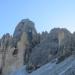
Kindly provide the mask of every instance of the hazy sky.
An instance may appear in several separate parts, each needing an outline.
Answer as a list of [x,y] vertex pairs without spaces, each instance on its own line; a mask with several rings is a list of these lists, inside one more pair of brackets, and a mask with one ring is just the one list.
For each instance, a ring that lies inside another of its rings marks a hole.
[[12,34],[13,33],[16,26],[20,20],[26,18],[24,19],[28,18],[34,22],[35,22],[35,26],[38,32],[45,31],[45,30],[50,31],[52,28],[57,27],[65,27],[72,32],[75,31],[75,0],[0,0],[0,36],[4,35],[3,34],[8,32]]

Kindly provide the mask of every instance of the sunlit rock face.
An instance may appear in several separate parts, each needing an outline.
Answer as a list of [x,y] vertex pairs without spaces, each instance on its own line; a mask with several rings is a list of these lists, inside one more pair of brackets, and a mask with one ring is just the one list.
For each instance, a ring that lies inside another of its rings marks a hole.
[[0,46],[2,50],[3,47],[7,48],[7,47],[12,45],[12,36],[8,33],[6,34],[4,34],[2,38],[0,40]]
[[30,56],[28,65],[27,66],[27,70],[29,70],[33,71],[34,68],[34,70],[43,65],[47,63],[53,59],[57,57],[58,58],[62,56],[67,57],[70,53],[71,55],[72,50],[71,46],[72,42],[71,43],[72,39],[71,41],[72,37],[71,38],[72,34],[66,29],[62,28],[63,29],[57,28],[55,28],[51,30],[50,33],[45,33],[48,34],[44,37],[45,38],[41,40],[43,41],[39,40],[41,41],[40,44],[36,45],[32,50],[31,56]]
[[21,20],[21,21],[17,26],[15,29],[13,36],[13,47],[17,47],[17,45],[20,49],[20,46],[18,46],[18,42],[20,41],[22,45],[23,43],[23,47],[21,48],[25,49],[23,51],[24,54],[22,54],[24,58],[23,61],[24,59],[24,64],[26,64],[28,62],[29,58],[31,52],[33,47],[37,44],[38,44],[38,35],[35,28],[34,23],[28,19],[25,19]]
[[10,48],[12,44],[12,36],[8,33],[4,35],[3,36],[0,40],[0,74],[2,69],[3,72],[5,65],[6,67],[6,61],[7,53],[9,52],[8,48],[9,50],[9,46]]
[[31,54],[33,46],[34,47],[37,43],[38,45],[38,35],[35,28],[34,23],[28,19],[23,19],[17,26],[15,29],[12,39],[12,41],[10,40],[8,44],[8,45],[12,45],[11,46],[7,46],[7,43],[6,45],[6,41],[9,41],[5,39],[5,44],[3,39],[3,42],[1,39],[2,43],[2,46],[6,46],[8,47],[7,48],[6,51],[7,49],[7,51],[5,59],[5,66],[3,66],[3,74],[5,75],[7,72],[7,75],[17,69],[21,67],[27,63],[28,63],[30,54]]
[[63,75],[75,75],[75,65],[74,65],[66,71]]

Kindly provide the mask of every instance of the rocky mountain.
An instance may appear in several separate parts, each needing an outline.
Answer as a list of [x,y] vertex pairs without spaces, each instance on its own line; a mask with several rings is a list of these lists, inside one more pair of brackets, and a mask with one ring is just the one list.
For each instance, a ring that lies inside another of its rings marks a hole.
[[32,69],[36,69],[41,66],[49,62],[55,58],[60,58],[60,56],[62,60],[63,56],[65,58],[70,55],[72,54],[72,49],[73,51],[72,46],[72,36],[71,38],[72,34],[66,29],[61,28],[63,29],[61,29],[59,28],[55,28],[51,30],[50,33],[47,34],[43,40],[42,38],[42,41],[32,49],[32,52],[30,57],[29,62],[27,66],[27,67],[30,71],[30,67]]
[[20,40],[23,33],[24,32],[26,32],[30,41],[33,39],[31,38],[35,38],[33,37],[37,35],[37,33],[33,22],[28,19],[23,19],[17,26],[15,29],[13,36],[13,41],[15,46],[19,40]]
[[9,75],[9,74],[17,69],[18,69],[23,66],[26,65],[26,68],[27,72],[31,72],[42,66],[56,58],[58,59],[57,63],[60,63],[61,62],[69,56],[73,54],[75,50],[75,33],[70,33],[67,29],[63,28],[56,28],[52,29],[49,33],[47,31],[40,33],[39,33],[36,31],[34,22],[30,21],[32,20],[26,19],[24,19],[19,22],[19,23],[16,27],[14,32],[12,36],[9,34],[8,33],[4,35],[3,36],[0,40],[0,73],[3,73],[3,75]]

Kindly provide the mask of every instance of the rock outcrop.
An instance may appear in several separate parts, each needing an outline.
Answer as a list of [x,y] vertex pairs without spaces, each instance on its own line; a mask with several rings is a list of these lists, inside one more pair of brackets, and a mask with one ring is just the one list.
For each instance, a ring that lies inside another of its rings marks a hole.
[[23,33],[24,32],[26,32],[28,34],[30,42],[32,39],[33,37],[34,39],[34,35],[35,37],[37,33],[33,22],[28,19],[23,19],[17,26],[15,29],[13,36],[13,43],[14,41],[13,45],[16,45],[19,40],[20,40]]
[[12,35],[11,37],[9,33],[8,33],[4,35],[3,36],[0,40],[0,73],[1,73],[6,65],[6,58],[8,51],[9,47],[11,47],[12,43]]
[[31,72],[35,70],[45,64],[56,58],[58,59],[58,62],[56,63],[59,63],[69,56],[72,55],[72,54],[75,50],[75,33],[70,33],[67,29],[63,28],[56,28],[52,29],[49,33],[46,31],[41,33],[41,34],[37,32],[35,28],[35,24],[31,21],[28,19],[25,19],[21,20],[15,29],[13,36],[10,36],[10,34],[7,34],[3,36],[0,40],[0,72],[3,71],[1,72],[5,75],[9,75],[9,74],[17,69],[18,69],[24,65],[26,65],[26,68],[28,72]]
[[66,71],[63,75],[75,75],[75,65],[73,66]]
[[2,46],[7,49],[4,50],[7,50],[2,53],[6,53],[4,52],[8,51],[4,57],[6,57],[1,59],[4,59],[5,63],[4,61],[5,65],[4,67],[3,65],[3,71],[4,75],[6,72],[7,74],[15,70],[16,69],[17,69],[28,63],[29,57],[32,51],[32,49],[35,45],[39,44],[38,43],[39,38],[38,40],[38,34],[37,33],[33,22],[28,19],[23,19],[17,26],[15,29],[12,39],[9,39],[9,35],[5,36],[3,36],[0,42],[1,42],[1,46]]
[[29,62],[27,66],[27,69],[31,71],[38,68],[39,67],[47,63],[53,59],[56,58],[60,58],[59,60],[59,62],[61,58],[62,59],[64,56],[64,59],[68,56],[72,54],[72,50],[73,50],[71,46],[72,46],[72,35],[67,29],[63,29],[62,27],[62,29],[58,28],[55,28],[51,30],[49,34],[46,35],[45,33],[45,35],[47,36],[43,37],[42,42],[40,39],[41,42],[32,49],[32,52],[30,57]]

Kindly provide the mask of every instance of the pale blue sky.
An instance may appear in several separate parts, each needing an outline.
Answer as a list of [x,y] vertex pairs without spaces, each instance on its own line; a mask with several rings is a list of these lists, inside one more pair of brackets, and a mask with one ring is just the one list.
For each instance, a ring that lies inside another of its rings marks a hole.
[[52,28],[57,27],[65,27],[72,32],[75,31],[75,0],[0,0],[0,36],[4,35],[3,34],[8,32],[12,34],[13,33],[16,26],[21,19],[25,19],[28,18],[34,22],[35,22],[35,26],[38,32],[45,31],[45,30],[50,31]]

